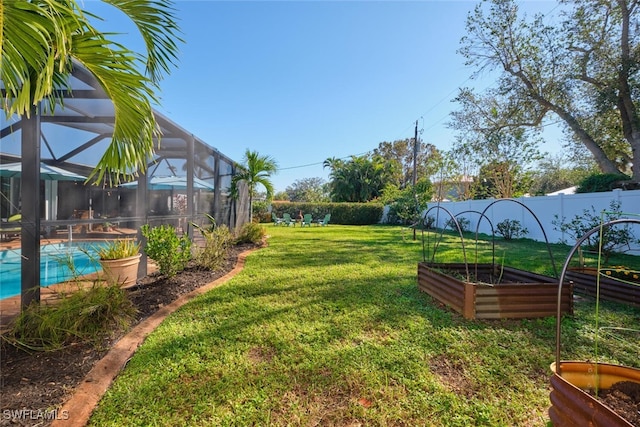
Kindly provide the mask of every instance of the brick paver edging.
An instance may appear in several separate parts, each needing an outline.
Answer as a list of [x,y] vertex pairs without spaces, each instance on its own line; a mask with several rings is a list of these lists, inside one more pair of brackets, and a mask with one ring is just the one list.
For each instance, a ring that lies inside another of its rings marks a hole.
[[170,304],[163,307],[135,327],[115,344],[113,348],[97,363],[76,388],[71,397],[57,413],[62,414],[67,414],[69,417],[58,417],[50,426],[55,427],[82,427],[86,425],[96,405],[113,381],[147,336],[170,314],[194,298],[224,283],[241,271],[244,266],[246,256],[256,250],[252,249],[239,254],[236,266],[226,275],[191,292],[182,296]]

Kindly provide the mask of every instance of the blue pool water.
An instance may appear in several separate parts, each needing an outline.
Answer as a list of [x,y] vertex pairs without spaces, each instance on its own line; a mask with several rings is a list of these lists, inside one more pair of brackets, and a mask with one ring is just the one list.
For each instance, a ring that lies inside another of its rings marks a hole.
[[[41,259],[40,266],[41,286],[47,286],[67,280],[75,276],[90,274],[101,270],[98,260],[97,251],[100,246],[104,244],[99,242],[73,242],[72,244],[64,243],[44,245],[41,248]],[[20,249],[0,251],[0,299],[19,295],[21,288],[21,262]],[[76,271],[75,275],[68,266],[73,258],[73,265]]]

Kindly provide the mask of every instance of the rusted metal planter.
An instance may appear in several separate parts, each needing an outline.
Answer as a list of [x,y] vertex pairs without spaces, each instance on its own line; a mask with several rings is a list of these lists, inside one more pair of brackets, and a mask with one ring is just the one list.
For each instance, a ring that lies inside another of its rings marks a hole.
[[[631,305],[636,307],[640,307],[640,286],[626,283],[603,276],[600,276],[600,284],[599,297],[604,300],[614,301]],[[587,295],[595,298],[598,294],[597,289],[597,268],[568,268],[566,272],[566,279],[572,282],[576,293]]]
[[631,381],[640,383],[640,370],[633,368],[617,365],[572,361],[561,361],[559,371],[554,362],[550,368],[554,372],[551,378],[552,390],[550,394],[550,400],[552,405],[549,410],[549,416],[554,426],[585,426],[630,427],[633,425],[627,421],[601,402],[583,390],[592,390],[596,388],[602,390],[610,388],[614,384],[621,381]]
[[[632,424],[595,398],[587,393],[588,390],[606,390],[612,387],[616,382],[629,381],[640,384],[640,369],[626,366],[601,363],[590,361],[562,361],[561,357],[562,339],[562,319],[559,314],[556,319],[556,360],[551,366],[553,373],[550,383],[552,388],[550,395],[551,406],[549,410],[549,415],[554,426],[582,426],[603,427],[632,426]],[[558,284],[561,289],[567,282],[574,283],[577,287],[584,286],[576,280],[578,273],[589,277],[587,292],[595,294],[596,299],[603,298],[603,282],[611,280],[611,285],[615,288],[624,283],[601,277],[600,284],[600,291],[596,293],[597,276],[571,271],[569,265],[583,243],[591,236],[602,231],[606,227],[611,227],[620,224],[633,224],[640,225],[640,219],[632,218],[621,218],[602,223],[588,231],[577,241],[567,255]],[[592,360],[597,360],[596,352],[594,347],[594,356]],[[596,321],[596,336],[598,333],[598,325]],[[558,308],[560,305],[560,298],[558,298]],[[630,302],[625,300],[620,302]]]
[[[513,268],[487,264],[469,265],[469,270],[475,277],[476,271],[478,277],[491,274],[495,277],[500,277],[500,283],[496,284],[468,282],[462,279],[466,274],[465,263],[432,263],[420,262],[418,266],[418,286],[421,291],[425,292],[469,319],[498,319],[533,318],[555,316],[557,312],[558,290],[558,280],[550,277]],[[570,284],[562,288],[562,313],[573,313],[572,288]],[[454,272],[456,277],[444,272]]]

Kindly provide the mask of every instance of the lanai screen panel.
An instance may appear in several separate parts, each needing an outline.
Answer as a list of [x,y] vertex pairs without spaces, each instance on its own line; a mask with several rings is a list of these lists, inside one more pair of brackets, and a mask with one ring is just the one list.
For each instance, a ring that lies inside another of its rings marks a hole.
[[[57,105],[52,112],[41,108],[41,128],[40,155],[43,162],[65,168],[79,174],[87,176],[97,164],[109,143],[113,134],[114,114],[113,104],[88,72],[77,65],[69,82],[72,92],[64,92],[64,106]],[[225,174],[232,170],[234,162],[157,111],[156,118],[163,137],[155,142],[157,167],[151,162],[148,172],[154,174],[188,176],[190,171],[187,153],[192,152],[192,166],[193,176],[206,181],[213,187],[220,182],[219,191],[226,192],[230,183],[230,179],[218,179],[215,156],[219,157]],[[69,192],[70,196],[57,219],[65,219],[71,211],[88,209],[91,204],[95,213],[116,216],[133,216],[135,198],[125,196],[128,192],[109,187],[105,182],[100,185],[86,185]],[[0,163],[21,161],[21,119],[16,116],[6,119],[2,111],[3,118],[0,130]],[[195,209],[193,214],[200,215],[206,213],[216,216],[224,207],[215,205],[216,196],[199,191],[194,194]],[[11,195],[6,195],[0,205],[0,214],[5,219],[11,211],[19,210],[19,205],[11,207]],[[4,179],[0,183],[3,194],[11,192],[12,183]],[[19,190],[20,186],[13,183],[14,188]]]
[[[21,231],[22,264],[21,271],[22,306],[38,299],[40,279],[39,266],[41,236],[67,229],[70,240],[73,227],[77,226],[86,233],[99,223],[115,221],[137,229],[149,219],[147,201],[151,192],[143,190],[146,185],[135,191],[135,197],[128,197],[118,188],[112,188],[105,183],[63,182],[38,180],[38,162],[66,169],[80,175],[88,176],[98,163],[113,134],[114,120],[113,104],[88,71],[76,63],[67,87],[60,89],[59,95],[64,98],[64,103],[56,105],[49,111],[43,102],[31,120],[20,117],[6,117],[5,111],[0,111],[0,163],[21,162],[24,173],[21,177],[1,178],[0,183],[0,214],[4,219],[14,212],[22,213]],[[155,116],[162,133],[162,141],[155,141],[156,154],[159,158],[182,159],[186,165],[185,176],[189,177],[187,187],[187,214],[178,219],[180,224],[190,224],[201,209],[207,210],[221,222],[233,227],[237,226],[237,215],[222,216],[220,176],[216,166],[223,161],[232,166],[234,162],[156,111]],[[211,180],[215,183],[213,201],[194,209],[195,198],[193,176]],[[3,84],[0,80],[0,95],[6,96]]]

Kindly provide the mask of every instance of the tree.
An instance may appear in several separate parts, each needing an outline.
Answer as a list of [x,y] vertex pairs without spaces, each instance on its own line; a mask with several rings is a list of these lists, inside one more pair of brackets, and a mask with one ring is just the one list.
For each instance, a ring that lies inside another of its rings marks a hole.
[[249,196],[249,201],[250,223],[253,219],[252,205],[253,199],[257,194],[258,185],[263,186],[266,191],[266,197],[268,201],[273,197],[274,188],[270,179],[271,175],[276,173],[278,166],[276,161],[268,155],[261,155],[256,151],[252,151],[247,149],[244,156],[242,165],[239,172],[233,176],[231,183],[231,193],[234,197],[238,197],[238,183],[243,182],[247,185]]
[[291,185],[286,188],[286,193],[288,196],[288,200],[295,202],[327,202],[330,200],[328,186],[325,180],[316,176],[315,178],[305,178],[297,180]]
[[113,102],[115,111],[115,125],[111,143],[91,175],[100,182],[107,173],[117,181],[130,171],[144,170],[153,150],[153,139],[160,136],[152,109],[152,102],[158,102],[154,92],[163,76],[176,61],[179,29],[172,15],[172,3],[168,0],[103,0],[122,11],[137,27],[146,45],[146,54],[132,51],[106,37],[112,35],[99,32],[90,23],[91,12],[83,10],[75,0],[34,0],[28,1],[0,0],[0,78],[3,82],[6,93],[1,105],[8,117],[16,114],[29,116],[35,112],[35,105],[43,101],[43,107],[52,111],[57,104],[62,104],[63,92],[58,90],[69,86],[69,78],[75,63],[79,63],[92,73]]
[[332,201],[339,202],[365,202],[370,201],[381,195],[382,190],[393,175],[393,164],[388,163],[380,156],[374,155],[372,156],[353,156],[347,161],[334,158],[326,159],[323,166],[331,168],[329,186]]
[[279,191],[275,193],[273,197],[273,200],[284,201],[289,201],[289,196],[287,192],[285,191]]
[[520,197],[527,193],[532,181],[530,174],[522,171],[519,165],[506,161],[493,161],[483,165],[480,170],[477,180],[475,181],[474,196],[475,199]]
[[380,199],[384,204],[389,206],[389,210],[387,216],[387,220],[391,223],[414,224],[420,220],[420,216],[427,207],[428,202],[432,201],[433,191],[433,187],[428,178],[422,178],[416,182],[415,186],[411,184],[402,189],[393,184],[388,185],[384,188]]
[[533,182],[529,192],[533,195],[542,195],[577,185],[581,181],[589,175],[596,173],[597,169],[594,164],[590,167],[574,164],[568,160],[566,156],[560,154],[554,156],[550,155],[539,161],[535,170],[532,175]]
[[530,20],[519,16],[517,0],[490,0],[488,11],[479,4],[467,20],[467,35],[462,40],[460,52],[467,60],[467,64],[476,67],[478,73],[497,69],[500,73],[496,87],[489,89],[480,97],[467,89],[462,89],[457,99],[462,105],[462,110],[454,114],[455,121],[464,129],[499,130],[527,126],[539,128],[548,121],[549,115],[555,115],[582,145],[588,149],[603,173],[618,173],[632,163],[633,181],[640,182],[640,118],[638,114],[637,95],[639,87],[640,58],[637,54],[640,47],[636,31],[639,10],[637,2],[629,0],[605,1],[580,0],[561,2],[564,7],[563,22],[556,27],[544,24],[544,17],[539,15]]
[[471,160],[480,168],[480,174],[476,182],[475,193],[475,198],[485,198],[489,197],[502,198],[508,198],[521,195],[528,191],[530,183],[530,178],[527,173],[527,169],[540,157],[536,142],[527,137],[527,133],[522,127],[517,129],[490,131],[477,131],[469,135],[467,139],[459,139],[456,143],[457,152],[474,153]]
[[434,199],[440,201],[447,199],[456,201],[473,199],[474,195],[474,176],[477,176],[478,166],[474,160],[475,156],[471,155],[469,151],[471,148],[458,143],[450,151],[438,154],[436,158],[438,167],[438,171],[434,174],[432,179],[434,183]]
[[[413,183],[414,153],[414,138],[408,138],[403,140],[397,140],[393,142],[384,141],[379,144],[378,148],[374,149],[374,155],[379,156],[387,162],[394,165],[392,179],[396,185],[402,188]],[[418,179],[428,177],[434,170],[434,165],[432,161],[437,150],[432,144],[419,142],[417,149],[416,174]]]

